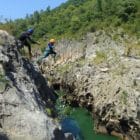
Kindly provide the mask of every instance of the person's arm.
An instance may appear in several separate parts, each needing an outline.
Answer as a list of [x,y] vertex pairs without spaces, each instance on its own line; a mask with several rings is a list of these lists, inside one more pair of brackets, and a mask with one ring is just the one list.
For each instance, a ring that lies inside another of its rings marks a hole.
[[51,46],[51,53],[54,54],[54,58],[55,57],[57,53],[55,51],[55,46]]
[[49,48],[51,52],[54,52],[54,49],[55,47],[51,45],[50,44]]
[[28,36],[28,40],[33,43],[36,44],[40,45],[40,43],[38,43],[38,42],[33,40],[30,36]]

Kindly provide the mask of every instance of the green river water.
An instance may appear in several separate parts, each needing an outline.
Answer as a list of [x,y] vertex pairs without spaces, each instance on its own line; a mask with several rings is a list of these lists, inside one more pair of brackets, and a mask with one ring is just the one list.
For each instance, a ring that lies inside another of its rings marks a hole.
[[71,110],[71,112],[70,117],[74,118],[78,123],[80,127],[82,134],[84,138],[84,140],[119,140],[119,138],[112,136],[100,134],[96,134],[93,130],[94,126],[93,127],[93,123],[94,125],[93,120],[90,114],[86,109],[80,108],[75,108]]
[[[69,106],[63,104],[60,98],[57,100],[56,107],[57,108],[60,119],[61,120],[63,120],[65,117],[68,121],[70,117],[71,118],[78,124],[78,128],[79,127],[83,138],[81,139],[84,140],[119,140],[119,138],[113,136],[101,134],[97,134],[94,130],[93,127],[94,129],[94,123],[91,115],[86,109],[82,108],[73,108]],[[67,123],[65,125],[67,128]],[[69,126],[69,121],[68,124]]]

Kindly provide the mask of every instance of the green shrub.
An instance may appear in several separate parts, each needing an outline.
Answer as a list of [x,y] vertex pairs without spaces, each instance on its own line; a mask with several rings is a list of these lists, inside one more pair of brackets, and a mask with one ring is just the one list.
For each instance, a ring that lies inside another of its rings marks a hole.
[[107,61],[107,54],[105,52],[101,51],[96,51],[96,56],[93,60],[93,61],[95,64],[99,64]]
[[123,91],[121,95],[121,99],[124,105],[125,104],[126,106],[127,103],[128,93],[125,91]]
[[45,110],[48,116],[51,116],[52,114],[52,110],[50,108],[46,108]]
[[140,56],[140,44],[135,44],[127,43],[126,46],[125,51],[125,55],[128,56],[133,56],[131,55],[136,56]]

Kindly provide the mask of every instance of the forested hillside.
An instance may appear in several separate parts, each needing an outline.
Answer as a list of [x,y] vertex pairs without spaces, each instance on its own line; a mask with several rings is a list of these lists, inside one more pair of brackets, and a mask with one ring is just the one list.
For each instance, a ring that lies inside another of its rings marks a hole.
[[48,37],[54,36],[58,38],[61,37],[74,37],[78,36],[79,37],[86,33],[87,32],[93,32],[97,30],[98,29],[104,29],[108,30],[108,27],[122,27],[126,30],[125,31],[131,34],[136,34],[138,37],[140,34],[140,0],[86,0],[68,0],[67,2],[56,8],[51,10],[50,7],[47,7],[46,10],[36,11],[31,15],[27,15],[25,19],[18,19],[14,21],[10,20],[9,20],[5,23],[1,23],[0,26],[1,29],[4,29],[16,36],[21,32],[25,30],[30,27],[36,28],[35,29],[35,33],[34,35],[36,39],[39,39],[43,37],[43,36]]

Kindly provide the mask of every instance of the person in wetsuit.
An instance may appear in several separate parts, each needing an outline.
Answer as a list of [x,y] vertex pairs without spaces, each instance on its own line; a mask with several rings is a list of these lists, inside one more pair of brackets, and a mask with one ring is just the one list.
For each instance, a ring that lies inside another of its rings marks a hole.
[[55,59],[57,53],[54,51],[55,46],[54,45],[56,41],[54,40],[56,39],[50,39],[50,40],[45,50],[43,55],[39,58],[37,62],[40,63],[41,63],[43,59],[48,57],[49,55],[53,55],[54,59]]
[[30,36],[33,34],[34,30],[33,29],[29,29],[25,32],[21,33],[18,39],[21,43],[21,45],[19,49],[24,48],[22,47],[27,46],[28,48],[29,54],[30,60],[32,56],[31,48],[31,46],[30,42],[33,43],[39,44],[39,43],[33,40]]

